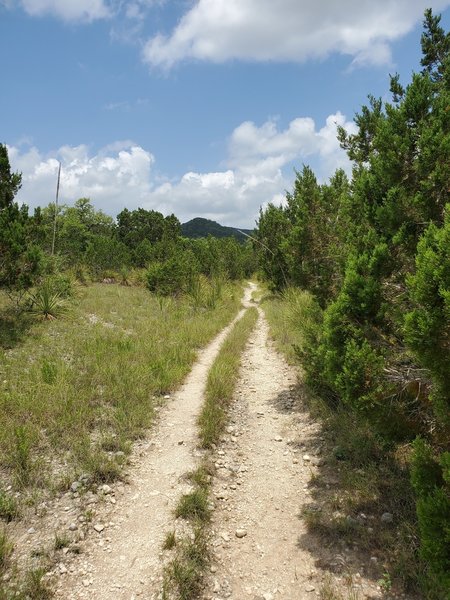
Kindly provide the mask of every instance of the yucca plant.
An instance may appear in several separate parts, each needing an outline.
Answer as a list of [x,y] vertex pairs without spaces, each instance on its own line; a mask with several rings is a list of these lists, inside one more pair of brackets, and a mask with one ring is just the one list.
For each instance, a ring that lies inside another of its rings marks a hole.
[[51,279],[45,279],[35,290],[29,294],[29,312],[38,316],[45,320],[54,320],[67,310],[67,298],[59,291],[55,288],[55,286]]

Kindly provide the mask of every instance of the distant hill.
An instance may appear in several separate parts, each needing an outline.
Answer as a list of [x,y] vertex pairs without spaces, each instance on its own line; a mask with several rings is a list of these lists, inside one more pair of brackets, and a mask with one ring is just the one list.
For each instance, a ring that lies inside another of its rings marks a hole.
[[235,237],[238,241],[243,242],[246,238],[240,231],[247,234],[251,234],[253,230],[243,229],[238,230],[237,228],[223,226],[216,222],[205,218],[197,217],[181,225],[182,235],[188,238],[201,238],[206,237],[209,235],[219,238],[228,237]]

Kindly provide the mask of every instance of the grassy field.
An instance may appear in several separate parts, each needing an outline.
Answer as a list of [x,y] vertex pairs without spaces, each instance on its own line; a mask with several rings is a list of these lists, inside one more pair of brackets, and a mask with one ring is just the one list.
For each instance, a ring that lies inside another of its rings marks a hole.
[[69,310],[55,320],[44,321],[30,315],[18,316],[7,312],[4,297],[0,299],[0,508],[11,499],[5,493],[5,486],[12,486],[12,490],[64,489],[80,474],[86,474],[92,482],[110,481],[118,477],[132,441],[142,436],[152,422],[155,407],[181,382],[195,359],[196,351],[215,335],[237,311],[240,304],[241,287],[224,285],[221,301],[211,310],[193,309],[189,299],[158,299],[142,288],[99,284],[80,289]]

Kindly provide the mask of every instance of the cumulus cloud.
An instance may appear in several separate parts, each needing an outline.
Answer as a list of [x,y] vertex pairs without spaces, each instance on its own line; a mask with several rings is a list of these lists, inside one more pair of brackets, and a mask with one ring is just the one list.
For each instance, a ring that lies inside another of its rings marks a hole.
[[35,146],[22,151],[19,147],[8,147],[11,166],[22,173],[22,187],[16,199],[30,206],[44,206],[54,201],[56,185],[56,177],[60,160],[62,165],[60,196],[61,202],[72,203],[80,197],[90,197],[96,207],[114,215],[125,206],[140,206],[148,197],[152,187],[151,178],[151,171],[154,160],[153,154],[130,142],[116,142],[91,157],[87,146],[63,146],[51,156],[43,156]]
[[230,135],[225,169],[206,173],[190,171],[171,181],[155,172],[155,159],[152,153],[128,140],[114,142],[92,155],[87,146],[64,146],[50,156],[44,156],[36,147],[8,147],[12,168],[23,172],[23,186],[17,198],[32,207],[54,201],[58,163],[63,163],[60,193],[61,202],[72,204],[78,197],[89,197],[95,206],[114,216],[124,207],[154,209],[166,214],[174,213],[184,222],[198,215],[213,219],[226,225],[253,226],[261,205],[271,202],[279,203],[292,184],[293,174],[292,165],[313,162],[320,179],[325,181],[339,166],[349,170],[351,166],[336,139],[336,124],[342,125],[351,132],[355,125],[346,121],[346,117],[339,112],[328,117],[324,125],[319,129],[311,118],[296,118],[284,129],[280,129],[272,119],[260,125],[250,122],[241,123]]
[[450,4],[449,0],[381,0],[377,2],[362,2],[358,0],[324,0],[317,2],[305,0],[203,0],[198,0],[184,15],[170,35],[159,34],[148,41],[143,51],[143,59],[152,66],[167,68],[184,59],[194,59],[220,63],[228,60],[239,59],[250,61],[289,61],[302,62],[308,59],[322,59],[335,52],[352,57],[355,63],[385,64],[391,60],[390,43],[409,32],[422,17],[424,9],[430,6],[436,10],[442,10]]
[[355,132],[355,123],[347,121],[342,113],[338,112],[327,117],[325,125],[321,129],[317,129],[314,120],[308,117],[302,117],[292,120],[284,131],[279,131],[275,121],[269,120],[259,127],[250,121],[244,122],[235,129],[230,137],[229,148],[230,157],[228,162],[232,166],[238,166],[242,170],[261,171],[265,172],[272,169],[280,169],[285,165],[295,159],[301,159],[307,161],[309,157],[315,156],[319,158],[322,172],[326,176],[339,167],[348,168],[348,162],[346,156],[341,150],[336,136],[337,126],[342,126],[349,132]]

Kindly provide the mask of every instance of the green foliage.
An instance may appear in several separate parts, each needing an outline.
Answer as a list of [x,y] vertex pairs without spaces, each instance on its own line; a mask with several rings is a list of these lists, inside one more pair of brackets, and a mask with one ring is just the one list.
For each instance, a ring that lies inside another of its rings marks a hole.
[[176,240],[181,231],[178,219],[173,215],[165,217],[159,212],[152,210],[148,211],[139,207],[137,210],[130,211],[126,208],[117,215],[118,232],[118,236],[121,241],[132,250],[136,249],[145,239],[153,245],[163,240],[170,241]]
[[[450,480],[449,476],[450,453],[444,453],[439,462],[435,457],[431,448],[419,437],[414,444],[414,453],[411,477],[417,498],[417,515],[419,524],[421,544],[420,549],[421,556],[428,568],[427,586],[430,592],[430,598],[441,598],[450,588]],[[446,481],[444,481],[444,468]]]
[[96,278],[102,278],[109,271],[117,271],[122,267],[130,264],[130,254],[128,248],[121,242],[114,238],[103,235],[93,235],[90,240],[87,246],[84,257],[86,263]]
[[185,292],[189,290],[194,278],[198,275],[198,264],[193,253],[189,250],[183,252],[182,248],[175,248],[172,255],[165,260],[156,261],[150,264],[147,273],[147,285],[149,290],[155,293],[163,296],[176,295]]
[[5,287],[11,290],[20,290],[29,287],[39,273],[41,254],[37,247],[30,243],[27,230],[28,220],[28,210],[26,206],[19,207],[14,198],[21,186],[21,175],[17,173],[11,173],[7,149],[4,145],[0,144],[0,287]]
[[450,330],[450,206],[448,204],[444,226],[440,227],[431,224],[425,232],[418,245],[416,260],[416,271],[407,280],[411,298],[414,308],[405,315],[405,339],[419,360],[432,374],[434,387],[432,397],[437,415],[442,423],[450,427],[450,406],[448,394],[448,378],[450,371],[450,356],[448,345]]
[[288,285],[289,282],[287,277],[288,269],[285,250],[285,243],[286,235],[289,231],[291,226],[287,215],[285,209],[269,204],[265,212],[261,209],[258,224],[255,247],[259,256],[259,267],[272,289],[279,290]]
[[215,238],[225,238],[233,237],[240,242],[245,242],[246,238],[244,234],[248,235],[252,233],[251,230],[244,229],[240,230],[230,227],[225,227],[214,221],[208,219],[197,217],[181,225],[181,231],[183,236],[193,239],[205,238],[212,236]]
[[52,320],[62,315],[68,309],[68,298],[71,294],[70,283],[66,282],[63,278],[53,278],[49,277],[41,281],[34,291],[29,293],[27,308],[30,313],[40,317],[44,320]]

